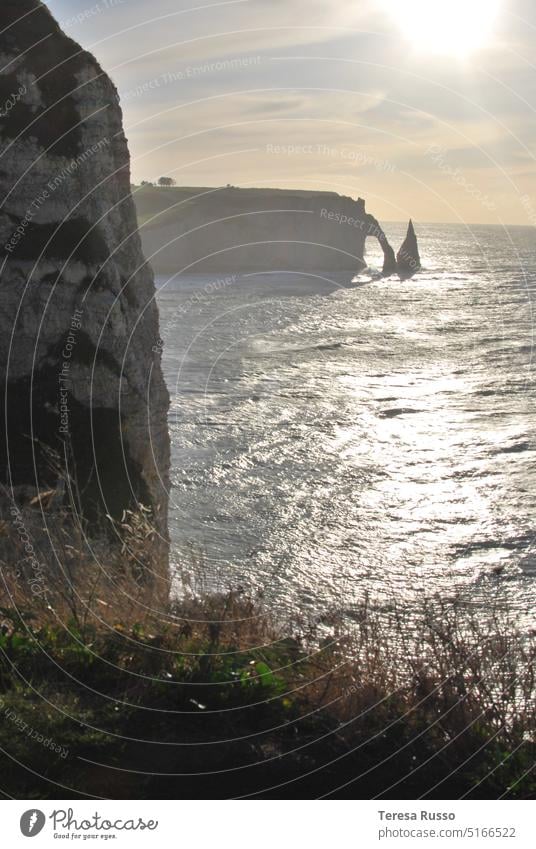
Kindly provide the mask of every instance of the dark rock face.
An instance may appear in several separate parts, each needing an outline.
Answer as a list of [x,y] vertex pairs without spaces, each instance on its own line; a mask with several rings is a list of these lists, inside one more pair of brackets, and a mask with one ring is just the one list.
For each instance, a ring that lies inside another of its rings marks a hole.
[[0,54],[0,290],[2,300],[0,346],[2,398],[6,411],[0,446],[0,482],[16,495],[18,489],[48,489],[67,479],[80,513],[92,524],[106,514],[120,520],[124,510],[145,506],[157,531],[152,543],[162,598],[167,594],[167,502],[169,451],[167,424],[168,397],[161,370],[161,351],[153,275],[142,254],[130,184],[129,156],[116,89],[95,60],[62,32],[45,6],[36,0],[3,0],[0,10],[2,37]]
[[420,270],[421,265],[417,239],[412,221],[410,218],[406,237],[397,255],[397,259],[396,264],[398,273],[402,279],[407,279],[411,277]]

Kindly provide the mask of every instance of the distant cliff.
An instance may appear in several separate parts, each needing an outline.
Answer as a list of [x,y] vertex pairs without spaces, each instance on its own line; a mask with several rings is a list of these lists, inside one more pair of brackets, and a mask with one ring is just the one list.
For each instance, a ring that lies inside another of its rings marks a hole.
[[364,266],[365,239],[369,236],[377,238],[384,249],[386,274],[397,270],[395,257],[377,220],[365,212],[365,202],[329,192],[315,192],[271,189],[205,188],[159,188],[144,186],[135,190],[135,199],[139,215],[143,248],[157,273],[191,272],[281,270],[318,272],[323,270],[356,272]]
[[116,90],[93,57],[64,35],[44,5],[34,0],[3,0],[0,10],[2,35],[0,61],[0,262],[1,273],[0,358],[3,409],[7,410],[0,450],[0,482],[16,498],[62,485],[70,490],[70,498],[90,526],[104,520],[106,513],[120,521],[123,511],[144,504],[157,531],[148,547],[158,550],[162,596],[166,594],[167,481],[169,452],[167,426],[168,397],[161,371],[161,347],[152,273],[142,254],[130,184],[129,156]]

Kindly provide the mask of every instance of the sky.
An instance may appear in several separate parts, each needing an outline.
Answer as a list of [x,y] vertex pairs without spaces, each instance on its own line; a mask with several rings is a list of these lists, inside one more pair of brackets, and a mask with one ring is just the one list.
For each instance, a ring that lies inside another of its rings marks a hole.
[[49,0],[48,5],[67,33],[96,55],[119,89],[131,153],[134,182],[172,175],[179,185],[202,186],[236,185],[329,190],[366,199],[368,210],[384,221],[415,219],[422,221],[536,225],[535,111],[536,103],[536,70],[535,66],[536,4],[529,0],[326,0]]

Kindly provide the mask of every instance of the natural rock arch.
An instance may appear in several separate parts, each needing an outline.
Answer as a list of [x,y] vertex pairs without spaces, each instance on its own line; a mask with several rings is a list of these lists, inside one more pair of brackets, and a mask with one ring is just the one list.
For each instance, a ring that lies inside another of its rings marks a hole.
[[389,276],[397,272],[397,263],[395,254],[381,226],[375,217],[369,214],[366,220],[366,236],[376,238],[381,246],[384,256],[384,260],[382,272],[384,276]]

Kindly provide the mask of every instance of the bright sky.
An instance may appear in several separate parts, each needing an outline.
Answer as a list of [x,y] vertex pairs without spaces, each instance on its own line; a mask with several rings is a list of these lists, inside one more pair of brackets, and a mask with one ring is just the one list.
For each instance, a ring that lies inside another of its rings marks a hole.
[[48,0],[50,8],[71,36],[95,54],[120,88],[136,182],[171,174],[180,185],[262,185],[332,190],[366,198],[369,210],[384,220],[405,220],[536,224],[535,110],[536,104],[536,5],[533,0],[338,0],[146,0]]

